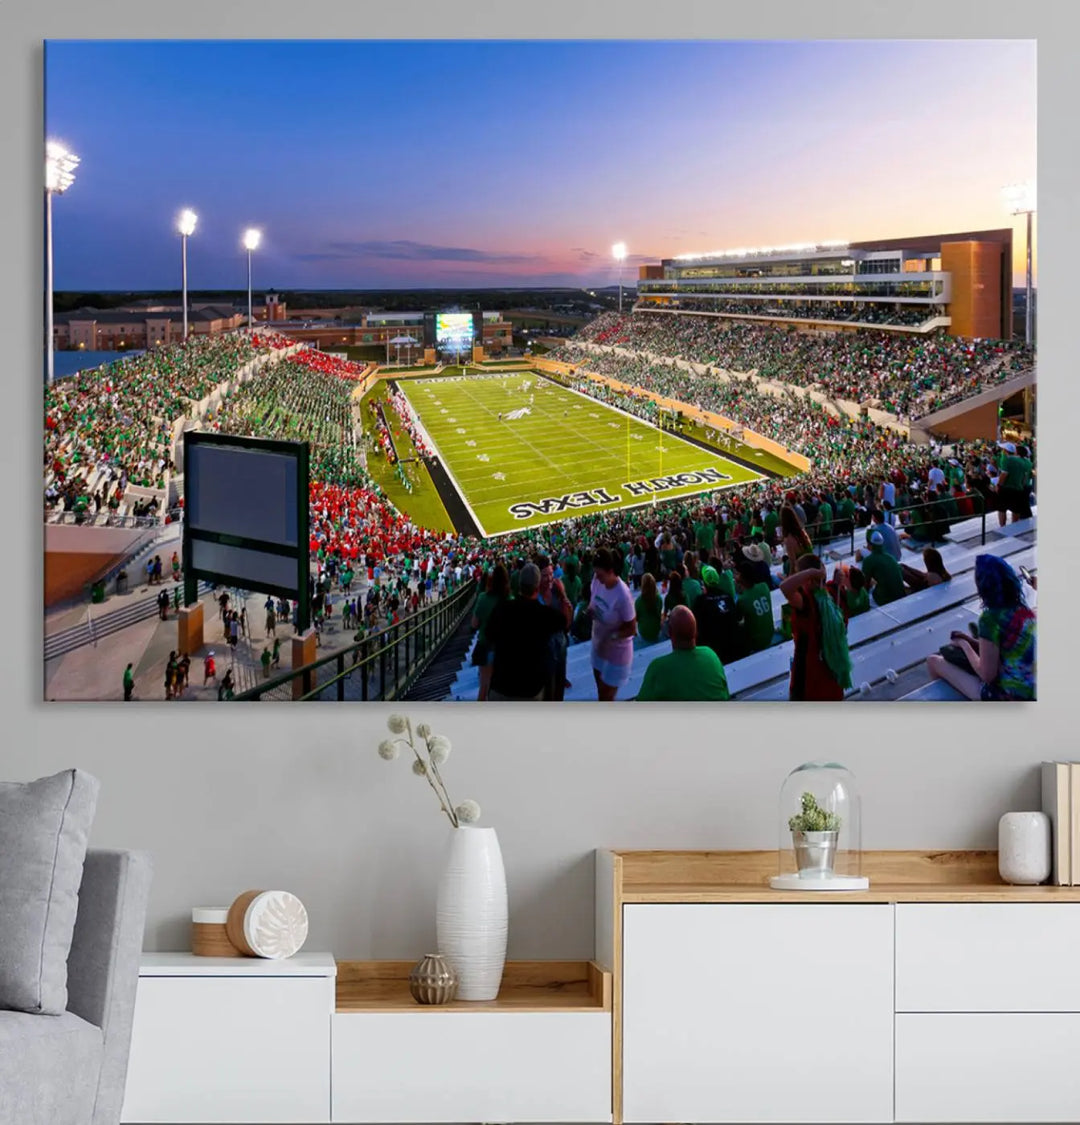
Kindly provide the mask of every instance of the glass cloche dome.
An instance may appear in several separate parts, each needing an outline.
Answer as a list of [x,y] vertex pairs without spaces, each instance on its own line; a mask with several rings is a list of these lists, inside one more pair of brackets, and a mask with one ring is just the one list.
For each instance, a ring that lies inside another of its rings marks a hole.
[[788,775],[780,791],[778,822],[779,831],[778,874],[769,881],[775,889],[836,891],[868,889],[869,880],[861,874],[861,802],[855,777],[846,767],[834,762],[808,762],[799,766]]

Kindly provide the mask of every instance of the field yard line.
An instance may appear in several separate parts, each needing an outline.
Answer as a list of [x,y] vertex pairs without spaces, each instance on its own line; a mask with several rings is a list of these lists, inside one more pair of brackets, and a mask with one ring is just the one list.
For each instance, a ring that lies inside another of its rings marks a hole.
[[423,425],[415,408],[408,396],[399,383],[398,388],[412,407],[417,416],[416,424],[422,435],[440,460],[441,466],[446,473],[481,534],[482,539],[489,537],[477,515],[471,506],[464,491],[452,472],[448,463],[429,433]]
[[[662,435],[670,435],[684,445],[697,449],[701,448],[672,431],[666,431],[646,420],[638,417],[620,407],[601,401],[571,387],[568,387],[553,380],[547,379],[552,384],[580,397],[588,402],[597,404],[640,423],[647,428],[653,430]],[[716,451],[714,456],[723,457],[721,451]],[[546,379],[542,372],[538,372],[540,376]],[[765,474],[760,474],[758,479],[762,479]],[[689,407],[690,404],[681,404]]]
[[[562,472],[559,466],[551,460],[524,437],[519,435],[519,441],[530,448],[540,459],[548,465],[551,470],[558,474]],[[481,411],[491,417],[497,417],[498,412],[492,411],[482,404],[480,401],[473,397],[467,386],[463,386],[462,390],[465,396],[471,400]]]
[[[602,410],[607,410],[621,414],[639,424],[646,430],[650,430],[661,437],[668,432],[663,431],[646,420],[638,418],[630,413],[588,396],[581,394],[580,397],[584,398]],[[571,425],[556,426],[556,430],[569,429],[581,444],[590,446],[599,451],[607,458],[613,458],[612,450],[586,436]],[[481,411],[489,416],[497,416],[498,412],[494,412],[483,406],[465,388],[464,392],[468,397]],[[552,462],[525,438],[519,437],[517,442],[531,447],[550,466],[555,467]],[[557,390],[566,391],[575,394],[581,393],[550,380],[544,381]],[[683,445],[692,446],[694,443],[684,442]]]

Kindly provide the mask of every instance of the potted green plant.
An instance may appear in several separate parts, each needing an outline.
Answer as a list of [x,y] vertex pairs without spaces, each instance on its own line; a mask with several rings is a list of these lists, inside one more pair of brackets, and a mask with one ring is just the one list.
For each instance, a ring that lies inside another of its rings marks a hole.
[[801,812],[791,817],[788,822],[792,835],[795,854],[800,877],[825,877],[833,874],[841,819],[837,814],[821,809],[812,793],[804,792],[801,798]]

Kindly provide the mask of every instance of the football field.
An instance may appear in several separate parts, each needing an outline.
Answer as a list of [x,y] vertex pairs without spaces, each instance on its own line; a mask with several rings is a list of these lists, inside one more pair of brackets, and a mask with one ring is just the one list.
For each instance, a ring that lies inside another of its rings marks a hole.
[[721,489],[763,478],[763,474],[606,405],[531,373],[403,380],[398,384],[408,399],[455,486],[483,534],[491,536],[587,514]]

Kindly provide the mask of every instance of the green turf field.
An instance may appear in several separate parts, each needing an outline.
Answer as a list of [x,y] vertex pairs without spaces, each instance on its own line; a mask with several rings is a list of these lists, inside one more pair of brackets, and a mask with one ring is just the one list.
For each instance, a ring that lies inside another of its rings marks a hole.
[[496,535],[607,509],[623,508],[674,497],[712,491],[759,479],[763,475],[602,404],[531,373],[410,380],[400,383],[484,535]]

